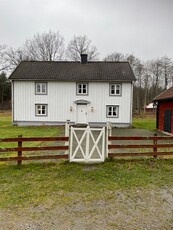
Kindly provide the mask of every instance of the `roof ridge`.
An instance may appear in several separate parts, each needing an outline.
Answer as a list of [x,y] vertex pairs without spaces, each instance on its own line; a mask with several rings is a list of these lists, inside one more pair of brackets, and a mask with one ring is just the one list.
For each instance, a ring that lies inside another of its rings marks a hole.
[[[83,64],[79,61],[65,61],[67,60],[61,61],[46,61],[32,60],[23,60],[19,63],[27,62],[25,63],[33,63],[31,62],[36,63],[79,63]],[[85,64],[90,63],[130,63],[127,61],[89,61]],[[83,65],[85,65],[84,63]]]

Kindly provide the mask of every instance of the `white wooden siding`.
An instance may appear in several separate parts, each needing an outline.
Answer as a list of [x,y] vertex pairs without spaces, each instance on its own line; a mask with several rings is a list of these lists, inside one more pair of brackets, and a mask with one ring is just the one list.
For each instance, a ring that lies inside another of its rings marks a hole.
[[[132,94],[132,83],[122,83],[122,96],[109,96],[109,83],[105,82],[99,83],[95,82],[89,82],[88,86],[89,86],[88,96],[76,95],[76,82],[48,82],[47,87],[47,95],[35,95],[35,82],[29,81],[14,81],[13,84],[13,111],[13,117],[14,121],[18,122],[22,121],[23,122],[55,122],[64,122],[69,119],[72,122],[76,122],[77,110],[77,106],[74,101],[82,99],[90,101],[91,103],[87,105],[88,115],[88,122],[105,122],[109,121],[114,123],[118,123],[127,124],[131,123],[131,116]],[[106,105],[119,105],[119,114],[118,118],[106,118]],[[48,104],[48,115],[44,117],[35,116],[35,104]],[[91,107],[93,107],[93,112],[91,108]],[[69,110],[72,108],[72,111]]]

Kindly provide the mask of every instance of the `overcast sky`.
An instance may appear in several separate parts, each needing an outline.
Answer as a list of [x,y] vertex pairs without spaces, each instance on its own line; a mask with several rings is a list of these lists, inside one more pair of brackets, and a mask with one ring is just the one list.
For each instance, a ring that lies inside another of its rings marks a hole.
[[26,39],[31,38],[37,33],[48,32],[49,30],[58,31],[65,38],[66,45],[74,35],[87,35],[88,37],[97,48],[100,54],[100,59],[113,52],[132,53],[140,59],[145,60],[161,57],[165,55],[169,57],[173,58],[173,0],[0,0],[0,45],[5,44],[14,48],[22,46]]

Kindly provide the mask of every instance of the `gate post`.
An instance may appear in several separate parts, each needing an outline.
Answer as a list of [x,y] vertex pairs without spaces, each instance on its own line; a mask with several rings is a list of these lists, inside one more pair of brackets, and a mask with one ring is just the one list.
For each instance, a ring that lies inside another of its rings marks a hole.
[[87,132],[86,135],[86,160],[88,163],[89,157],[89,144],[90,132],[90,128],[91,127],[87,126],[86,131]]
[[107,122],[106,138],[106,158],[108,158],[109,148],[108,150],[108,145],[111,144],[111,141],[108,140],[109,136],[112,136],[112,127],[110,122]]

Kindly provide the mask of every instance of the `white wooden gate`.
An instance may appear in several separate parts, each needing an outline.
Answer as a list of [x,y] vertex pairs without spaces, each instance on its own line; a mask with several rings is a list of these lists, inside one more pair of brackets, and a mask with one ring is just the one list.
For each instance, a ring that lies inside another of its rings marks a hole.
[[70,140],[70,162],[103,162],[105,159],[105,127],[101,128],[91,128],[88,126],[85,128],[81,128],[71,127]]

